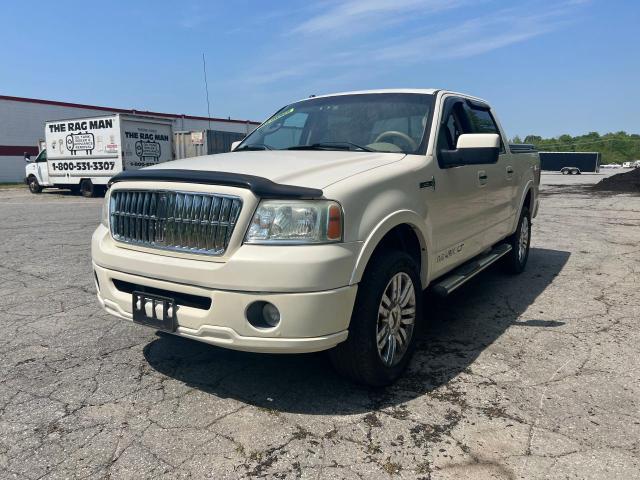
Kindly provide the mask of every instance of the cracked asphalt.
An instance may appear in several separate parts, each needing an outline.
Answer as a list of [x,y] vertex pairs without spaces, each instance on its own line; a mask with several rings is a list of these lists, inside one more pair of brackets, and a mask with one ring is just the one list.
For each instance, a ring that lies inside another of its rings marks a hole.
[[519,277],[509,277],[494,268],[444,301],[427,296],[427,326],[408,374],[387,390],[368,390],[349,383],[334,374],[323,354],[274,356],[233,352],[169,336],[110,317],[99,308],[94,291],[90,259],[90,236],[99,220],[101,199],[86,199],[56,192],[31,195],[23,187],[0,190],[0,478],[48,479],[59,478],[163,478],[530,479],[534,478],[631,479],[640,477],[640,196],[595,194],[579,185],[597,181],[601,176],[560,177],[545,174],[540,215],[534,222],[532,248],[527,270]]

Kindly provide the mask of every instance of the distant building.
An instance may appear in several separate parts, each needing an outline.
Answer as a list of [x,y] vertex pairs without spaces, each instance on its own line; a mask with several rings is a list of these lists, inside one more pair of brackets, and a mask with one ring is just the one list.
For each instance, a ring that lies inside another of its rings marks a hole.
[[209,129],[248,134],[260,123],[254,121],[203,117],[198,116],[152,112],[133,109],[125,109],[19,97],[6,96],[0,95],[0,182],[8,182],[21,181],[24,176],[24,152],[29,153],[33,156],[37,155],[39,142],[44,139],[44,122],[51,120],[91,116],[109,113],[132,113],[172,119],[174,131],[204,130]]

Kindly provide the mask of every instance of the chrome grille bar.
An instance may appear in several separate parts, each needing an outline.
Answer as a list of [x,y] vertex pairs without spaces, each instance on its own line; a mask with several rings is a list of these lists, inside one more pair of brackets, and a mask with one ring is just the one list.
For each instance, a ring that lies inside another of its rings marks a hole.
[[114,239],[120,242],[152,248],[210,255],[221,255],[226,251],[242,207],[241,197],[227,195],[185,192],[150,190],[116,190],[111,193],[109,208],[111,233]]

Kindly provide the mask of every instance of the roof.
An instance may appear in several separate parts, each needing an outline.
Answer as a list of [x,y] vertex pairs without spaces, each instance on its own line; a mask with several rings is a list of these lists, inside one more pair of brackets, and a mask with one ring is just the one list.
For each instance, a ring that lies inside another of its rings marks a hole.
[[331,94],[319,95],[303,99],[299,101],[306,100],[312,98],[320,98],[338,96],[346,95],[369,94],[401,93],[429,94],[429,95],[433,94],[439,90],[437,89],[375,89],[371,90],[352,91],[333,93]]
[[168,118],[181,118],[197,120],[224,122],[259,125],[261,123],[253,121],[223,118],[209,117],[166,113],[149,111],[132,109],[126,109],[109,107],[48,100],[31,98],[0,95],[0,100],[14,101],[18,102],[42,104],[47,105],[75,108],[89,109],[117,113],[124,113],[145,115]]
[[457,95],[487,103],[484,99],[463,93],[440,89],[431,88],[427,89],[396,88],[394,89],[378,89],[354,91],[342,92],[316,96],[303,99],[299,101],[308,100],[314,98],[321,98],[346,95],[373,94],[401,93],[410,94],[417,94],[432,95],[438,93],[443,93]]

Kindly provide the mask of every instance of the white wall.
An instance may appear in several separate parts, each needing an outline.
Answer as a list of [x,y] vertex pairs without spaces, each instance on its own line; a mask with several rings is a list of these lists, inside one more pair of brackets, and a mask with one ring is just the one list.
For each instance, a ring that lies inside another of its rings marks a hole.
[[5,182],[21,182],[25,176],[25,166],[26,164],[23,156],[0,156],[0,183]]
[[[109,111],[93,109],[0,99],[0,146],[30,146],[37,147],[39,140],[44,139],[44,122],[51,120],[74,118],[109,114]],[[199,130],[210,129],[233,132],[248,133],[254,129],[256,125],[235,122],[213,121],[183,117],[172,118],[174,131],[181,130]],[[21,181],[24,176],[24,161],[22,156],[0,156],[0,182],[12,182]],[[145,112],[135,112],[139,115]]]

